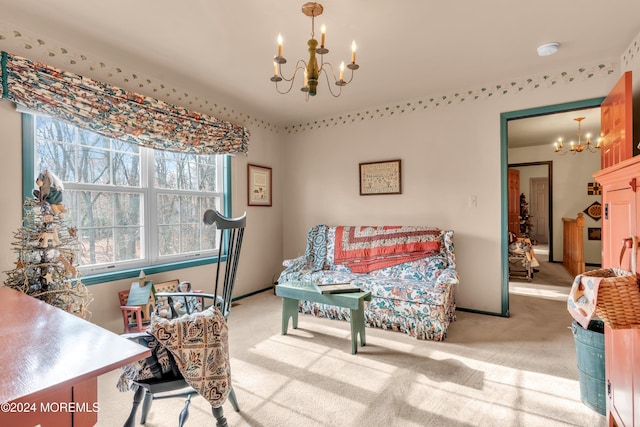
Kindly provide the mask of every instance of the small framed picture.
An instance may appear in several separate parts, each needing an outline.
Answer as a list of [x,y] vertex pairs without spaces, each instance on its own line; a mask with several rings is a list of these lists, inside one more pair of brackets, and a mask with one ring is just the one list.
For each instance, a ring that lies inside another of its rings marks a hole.
[[589,184],[588,182],[587,193],[589,195],[600,195],[601,193],[601,187],[599,183],[595,182],[590,182]]
[[588,240],[601,240],[601,228],[588,228]]
[[383,161],[363,163],[359,163],[360,181],[360,195],[401,194],[402,190],[401,185],[401,160],[391,160],[387,161]]
[[248,164],[248,206],[272,206],[272,169],[269,167],[261,166],[253,164]]

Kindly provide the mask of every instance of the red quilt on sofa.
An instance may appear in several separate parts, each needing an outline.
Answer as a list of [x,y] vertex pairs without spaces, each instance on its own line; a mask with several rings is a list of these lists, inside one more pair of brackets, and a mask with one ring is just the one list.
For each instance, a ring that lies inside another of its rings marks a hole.
[[435,255],[440,251],[439,237],[441,232],[438,228],[432,228],[404,226],[337,226],[335,236],[335,244],[334,263],[349,267],[353,273],[366,273],[371,271],[404,263]]

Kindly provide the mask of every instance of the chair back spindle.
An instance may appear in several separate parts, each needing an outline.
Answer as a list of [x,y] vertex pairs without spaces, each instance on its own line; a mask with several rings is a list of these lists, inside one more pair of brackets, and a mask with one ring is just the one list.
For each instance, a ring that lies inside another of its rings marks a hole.
[[[215,210],[210,209],[204,212],[203,222],[208,225],[215,225],[217,229],[221,230],[218,255],[216,264],[216,276],[214,286],[214,294],[218,296],[217,303],[221,312],[226,319],[229,314],[231,306],[231,296],[236,277],[239,258],[246,222],[246,213],[237,218],[231,218],[225,217]],[[221,265],[224,257],[225,262],[224,273],[221,278]]]

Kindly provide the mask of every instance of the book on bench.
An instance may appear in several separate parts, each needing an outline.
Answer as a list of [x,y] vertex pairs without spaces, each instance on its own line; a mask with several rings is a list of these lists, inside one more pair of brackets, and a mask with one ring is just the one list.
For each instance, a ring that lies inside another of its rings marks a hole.
[[349,283],[322,284],[314,283],[314,285],[317,291],[322,294],[350,293],[355,292],[359,292],[362,290],[356,286]]

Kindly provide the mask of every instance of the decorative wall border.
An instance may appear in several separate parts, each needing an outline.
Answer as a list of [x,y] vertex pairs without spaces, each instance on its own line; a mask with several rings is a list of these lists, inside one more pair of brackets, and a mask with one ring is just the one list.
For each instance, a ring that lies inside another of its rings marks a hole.
[[[262,128],[272,132],[291,134],[397,115],[443,107],[450,105],[489,99],[501,96],[508,96],[561,84],[569,84],[579,81],[608,76],[616,70],[619,64],[615,61],[577,67],[573,69],[512,80],[480,88],[436,96],[425,96],[411,100],[388,105],[374,107],[309,122],[280,126],[235,110],[171,86],[165,82],[157,81],[134,72],[126,71],[121,67],[107,65],[105,61],[95,58],[83,53],[74,53],[70,48],[57,46],[38,37],[28,34],[26,30],[3,28],[0,22],[0,49],[35,60],[45,62],[49,59],[52,65],[73,72],[107,82],[123,88],[140,92],[174,104],[201,111],[212,116],[238,123],[250,128]],[[639,34],[622,56],[622,63],[628,67],[630,63],[640,51],[640,36]]]
[[7,29],[0,21],[0,49],[33,61],[37,61],[81,75],[85,75],[99,81],[103,81],[125,89],[135,91],[176,105],[195,110],[248,127],[255,127],[262,128],[275,132],[281,131],[280,127],[269,122],[232,109],[199,96],[193,96],[185,90],[173,87],[168,83],[126,70],[122,67],[108,65],[106,61],[89,54],[75,52],[72,48],[49,42],[22,29]]
[[622,56],[622,63],[624,66],[623,72],[624,71],[633,69],[632,64],[637,54],[640,56],[640,32],[630,44]]

